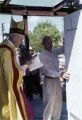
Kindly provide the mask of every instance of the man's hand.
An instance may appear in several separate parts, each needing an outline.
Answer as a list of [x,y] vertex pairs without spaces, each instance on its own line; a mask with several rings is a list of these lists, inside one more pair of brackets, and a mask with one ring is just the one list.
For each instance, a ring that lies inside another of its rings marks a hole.
[[23,76],[27,75],[26,74],[26,70],[30,70],[29,69],[28,65],[23,65],[22,64],[21,69],[23,73]]
[[65,72],[62,72],[61,75],[62,78],[68,80],[70,78],[70,74]]
[[30,66],[32,63],[31,59],[30,61],[28,61],[24,64]]

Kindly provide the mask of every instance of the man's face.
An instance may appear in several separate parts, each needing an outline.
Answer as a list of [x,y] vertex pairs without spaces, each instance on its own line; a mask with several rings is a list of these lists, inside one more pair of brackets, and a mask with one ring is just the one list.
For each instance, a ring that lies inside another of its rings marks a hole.
[[16,48],[17,47],[18,49],[19,45],[21,45],[24,38],[24,35],[20,34],[16,33],[18,34],[15,34],[13,38],[13,42]]
[[24,35],[20,34],[18,38],[18,44],[21,45],[24,38]]
[[24,39],[24,35],[20,34],[20,40],[22,41]]
[[44,47],[47,51],[51,51],[52,47],[52,39],[48,38],[44,43]]

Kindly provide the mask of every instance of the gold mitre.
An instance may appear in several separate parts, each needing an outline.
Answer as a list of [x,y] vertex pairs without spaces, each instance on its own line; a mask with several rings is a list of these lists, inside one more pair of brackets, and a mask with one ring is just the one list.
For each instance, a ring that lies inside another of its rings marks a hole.
[[25,35],[24,34],[24,21],[17,22],[16,23],[12,17],[11,18],[10,31],[10,33],[17,33]]

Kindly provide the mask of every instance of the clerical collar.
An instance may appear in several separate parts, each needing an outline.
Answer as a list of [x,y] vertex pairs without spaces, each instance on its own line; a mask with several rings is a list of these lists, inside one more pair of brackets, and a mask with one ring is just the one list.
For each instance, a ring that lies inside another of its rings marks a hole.
[[9,40],[7,40],[9,43],[15,47],[13,43]]

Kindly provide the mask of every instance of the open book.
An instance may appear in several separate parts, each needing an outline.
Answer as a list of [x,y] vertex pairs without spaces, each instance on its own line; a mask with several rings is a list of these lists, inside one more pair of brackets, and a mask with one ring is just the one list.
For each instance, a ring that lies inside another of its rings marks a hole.
[[43,65],[40,60],[39,55],[35,55],[31,60],[29,65],[27,66],[29,66],[29,70],[32,71],[37,69],[43,66]]

